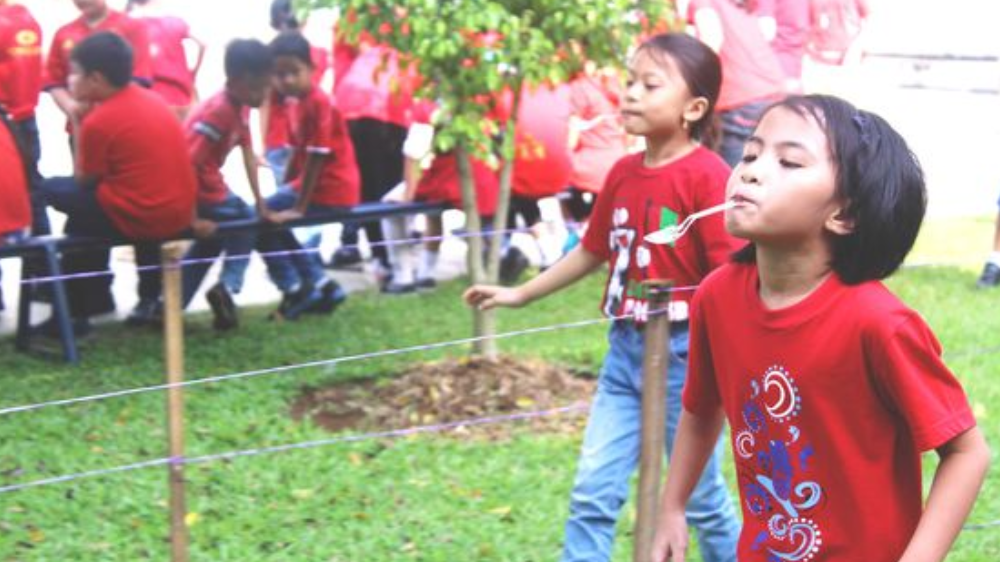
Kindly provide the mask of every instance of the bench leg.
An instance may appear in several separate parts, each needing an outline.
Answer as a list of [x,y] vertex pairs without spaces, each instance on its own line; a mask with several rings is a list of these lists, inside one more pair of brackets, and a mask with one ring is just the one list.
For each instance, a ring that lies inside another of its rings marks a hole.
[[[69,306],[64,280],[60,278],[62,273],[57,250],[53,244],[45,244],[45,258],[49,276],[55,279],[46,282],[51,283],[52,304],[52,316],[58,325],[64,361],[75,364],[79,362],[79,355],[70,315]],[[24,283],[25,278],[24,270],[22,266],[22,283],[19,301],[18,322],[16,345],[19,350],[29,351],[31,346],[31,327],[30,323],[31,307],[37,287],[35,283]]]

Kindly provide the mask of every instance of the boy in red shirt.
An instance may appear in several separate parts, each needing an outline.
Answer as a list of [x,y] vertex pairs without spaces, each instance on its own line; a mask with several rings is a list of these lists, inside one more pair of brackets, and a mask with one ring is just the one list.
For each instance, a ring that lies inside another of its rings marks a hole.
[[[35,113],[42,84],[42,68],[41,31],[38,23],[25,6],[15,1],[0,0],[0,106],[7,116],[11,130],[25,153],[24,158],[28,175],[29,191],[34,195],[43,179],[38,170],[40,151],[39,135]],[[49,225],[43,204],[32,195],[32,235],[50,234]]]
[[[294,101],[286,106],[293,152],[287,175],[291,180],[280,187],[267,201],[272,220],[279,223],[312,213],[353,206],[359,202],[360,181],[352,144],[342,117],[328,96],[312,85],[313,66],[309,42],[300,33],[290,31],[282,33],[270,43],[270,48],[274,61],[274,86],[286,101]],[[257,248],[264,256],[272,280],[283,293],[282,304],[276,313],[275,318],[295,319],[304,312],[330,312],[347,297],[336,281],[327,277],[317,251],[305,251],[289,230],[283,229],[262,233]]]
[[[200,226],[207,226],[208,232],[214,228],[214,222],[255,218],[256,212],[230,189],[222,175],[221,168],[232,149],[238,146],[242,154],[247,177],[258,213],[266,218],[267,212],[260,195],[257,167],[248,120],[248,108],[260,106],[266,97],[271,76],[272,60],[269,48],[258,40],[235,40],[227,46],[225,56],[226,85],[224,90],[198,105],[184,124],[192,162],[198,179],[198,199],[197,210]],[[256,244],[256,236],[252,233],[236,233],[222,239],[196,240],[183,259],[190,262],[183,270],[183,304],[187,306],[204,278],[210,265],[210,260],[224,251],[226,256],[218,282],[205,294],[214,314],[214,327],[220,330],[233,329],[239,324],[232,295],[240,292],[251,252]]]
[[[65,234],[92,236],[141,241],[136,247],[136,260],[139,266],[154,266],[140,271],[139,291],[140,302],[130,319],[134,324],[155,320],[160,298],[159,244],[148,242],[176,236],[191,225],[194,212],[196,182],[180,123],[159,96],[131,83],[132,55],[128,43],[114,32],[98,32],[81,41],[71,52],[68,84],[73,98],[94,107],[81,122],[73,122],[73,129],[78,132],[74,178],[51,178],[43,183],[42,192],[48,204],[67,215]],[[109,275],[68,279],[67,288],[75,329],[87,331],[89,316],[113,310]],[[68,274],[108,270],[109,249],[67,252],[63,258],[64,271]]]
[[[21,154],[10,129],[8,120],[0,115],[0,246],[10,242],[15,242],[23,238],[25,231],[31,222],[31,214],[25,169]],[[0,291],[0,310],[4,310],[4,301]]]
[[[163,14],[158,0],[129,0],[127,7],[128,14],[145,27],[150,47],[150,66],[152,70],[152,89],[161,96],[173,109],[180,119],[184,119],[197,97],[195,82],[204,57],[205,44],[191,33],[188,23],[179,17]],[[192,45],[195,53],[193,63],[189,64],[186,46]]]
[[67,81],[70,73],[70,63],[71,53],[75,46],[87,37],[96,32],[109,31],[120,35],[131,46],[133,63],[132,76],[137,82],[147,86],[151,84],[152,72],[150,62],[148,37],[144,27],[136,21],[122,13],[108,8],[106,0],[72,0],[81,13],[80,17],[58,29],[52,39],[45,68],[44,89],[49,92],[56,104],[72,123],[73,118],[79,119],[91,108],[81,100],[74,99],[69,90]]

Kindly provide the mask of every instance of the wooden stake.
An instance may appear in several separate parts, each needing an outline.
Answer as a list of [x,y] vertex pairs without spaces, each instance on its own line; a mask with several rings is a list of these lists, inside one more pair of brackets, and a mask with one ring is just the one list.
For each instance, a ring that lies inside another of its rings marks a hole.
[[670,319],[666,311],[670,295],[671,281],[652,280],[644,283],[648,297],[650,316],[645,326],[644,343],[640,473],[637,498],[637,518],[635,526],[633,558],[634,562],[649,562],[657,524],[659,493],[665,447],[666,417],[666,376],[669,359]]
[[[183,387],[171,386],[167,391],[167,410],[169,458],[173,461],[168,465],[170,496],[170,537],[172,562],[188,562],[188,535],[186,521],[186,509],[184,467],[182,461],[184,457],[184,426]],[[162,249],[163,308],[165,365],[167,382],[172,385],[183,383],[184,378],[184,364],[181,272],[179,263],[183,248],[178,242],[165,244]]]

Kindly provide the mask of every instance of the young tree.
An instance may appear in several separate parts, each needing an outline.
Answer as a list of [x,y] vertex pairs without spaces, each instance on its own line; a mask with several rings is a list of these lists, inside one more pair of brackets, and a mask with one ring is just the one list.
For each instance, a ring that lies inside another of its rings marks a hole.
[[[585,58],[599,65],[620,65],[647,22],[658,22],[667,4],[662,0],[299,0],[304,8],[338,7],[342,12],[337,31],[353,42],[364,34],[398,52],[401,68],[413,67],[421,79],[416,96],[437,102],[445,118],[436,124],[436,148],[442,152],[454,150],[458,161],[469,240],[468,267],[471,283],[495,283],[498,276],[501,234],[491,235],[485,264],[479,217],[470,160],[471,156],[500,162],[500,196],[492,230],[499,233],[506,223],[514,158],[515,120],[523,88],[564,82],[582,67]],[[473,311],[475,336],[495,335],[494,312]],[[492,358],[496,353],[496,341],[488,338],[475,347],[476,352]],[[497,104],[506,104],[506,119],[496,120]]]

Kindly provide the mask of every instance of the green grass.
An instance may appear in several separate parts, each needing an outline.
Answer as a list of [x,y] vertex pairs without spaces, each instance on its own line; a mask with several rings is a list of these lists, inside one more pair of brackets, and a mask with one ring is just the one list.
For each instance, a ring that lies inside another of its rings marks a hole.
[[[538,435],[522,430],[509,440],[486,442],[423,436],[351,443],[187,467],[192,561],[544,561],[558,558],[579,436]],[[358,294],[331,318],[308,318],[296,324],[275,325],[264,320],[267,309],[249,310],[238,334],[216,335],[204,315],[187,318],[187,378],[191,379],[468,337],[471,317],[459,301],[460,283],[454,282],[429,295],[388,298]],[[168,559],[167,486],[164,468],[153,468],[0,495],[0,561],[127,561]],[[983,293],[971,289],[992,231],[991,219],[948,219],[928,223],[913,260],[962,264],[906,269],[891,281],[892,288],[927,318],[944,345],[948,361],[964,383],[990,442],[1000,451],[1000,336],[1000,291]],[[147,394],[0,417],[0,486],[166,456],[163,393]],[[412,362],[467,353],[466,346],[451,349],[305,369],[189,388],[186,392],[187,446],[190,456],[327,438],[329,434],[289,417],[289,402],[302,388],[339,380],[385,376]],[[0,407],[163,383],[159,335],[108,325],[84,349],[84,362],[76,368],[14,352],[11,340],[0,341]],[[605,325],[503,340],[501,349],[595,371],[603,354]],[[595,277],[525,310],[500,313],[501,332],[597,317],[601,279]],[[949,560],[975,562],[1000,560],[1000,527],[962,533]],[[970,520],[985,523],[1000,519],[1000,476],[993,472]],[[632,512],[626,512],[616,550],[616,561],[630,560]]]

